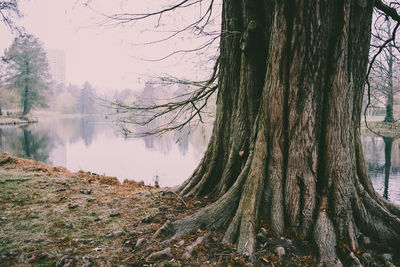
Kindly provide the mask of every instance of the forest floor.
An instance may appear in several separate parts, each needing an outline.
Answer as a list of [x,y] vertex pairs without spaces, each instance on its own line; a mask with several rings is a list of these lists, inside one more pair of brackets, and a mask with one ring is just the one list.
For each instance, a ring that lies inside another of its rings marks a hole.
[[[168,220],[172,221],[193,213],[209,203],[209,199],[184,199],[166,188],[157,188],[130,181],[119,182],[116,178],[98,175],[81,171],[74,174],[65,169],[44,164],[31,160],[15,157],[8,154],[0,154],[0,266],[254,266],[235,252],[235,247],[221,243],[223,232],[211,232],[200,229],[194,234],[168,244],[164,243],[165,236],[154,237],[154,233]],[[314,266],[317,258],[311,244],[282,237],[274,239],[268,238],[267,229],[261,229],[258,239],[260,245],[255,266]],[[390,262],[397,263],[396,255],[386,247],[377,250],[374,244],[366,245],[360,252],[381,260],[370,266],[384,266],[385,258],[395,257]]]

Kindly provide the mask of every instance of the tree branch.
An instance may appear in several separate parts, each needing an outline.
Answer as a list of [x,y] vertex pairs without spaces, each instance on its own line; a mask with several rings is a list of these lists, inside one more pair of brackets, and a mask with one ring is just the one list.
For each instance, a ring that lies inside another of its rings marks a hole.
[[380,0],[375,0],[375,6],[378,10],[382,11],[385,15],[392,17],[391,18],[399,23],[400,23],[400,16],[396,9],[390,6],[385,4],[385,3]]

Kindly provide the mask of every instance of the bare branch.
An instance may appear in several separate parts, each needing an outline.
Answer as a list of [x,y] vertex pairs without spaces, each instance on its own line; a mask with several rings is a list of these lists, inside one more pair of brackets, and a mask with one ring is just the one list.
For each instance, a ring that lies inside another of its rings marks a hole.
[[394,20],[398,22],[396,23],[400,23],[400,16],[396,9],[387,5],[381,0],[375,0],[375,7],[381,11],[387,16],[389,16]]

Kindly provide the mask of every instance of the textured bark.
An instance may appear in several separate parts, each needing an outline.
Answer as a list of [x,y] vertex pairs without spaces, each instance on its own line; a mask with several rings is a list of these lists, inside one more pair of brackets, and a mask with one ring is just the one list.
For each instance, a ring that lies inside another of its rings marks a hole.
[[173,240],[199,228],[218,229],[226,227],[224,242],[237,244],[237,250],[246,255],[253,255],[256,248],[255,237],[260,216],[264,216],[274,234],[278,236],[289,230],[293,230],[314,241],[319,251],[321,264],[328,266],[342,265],[337,253],[338,244],[345,243],[353,251],[357,251],[359,234],[365,232],[379,240],[400,243],[400,210],[375,193],[366,171],[360,140],[360,116],[369,48],[373,1],[340,1],[318,0],[300,1],[224,0],[223,7],[219,86],[216,118],[210,143],[204,157],[193,175],[177,190],[186,195],[207,195],[215,198],[215,202],[196,213],[173,223],[171,227],[175,234]]

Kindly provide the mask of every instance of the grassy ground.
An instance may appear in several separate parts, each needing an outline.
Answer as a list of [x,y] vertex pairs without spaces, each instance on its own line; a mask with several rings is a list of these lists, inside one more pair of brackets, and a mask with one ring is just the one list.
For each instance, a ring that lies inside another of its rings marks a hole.
[[[84,172],[72,173],[62,168],[54,167],[30,160],[18,158],[7,154],[0,154],[0,266],[159,266],[254,266],[235,252],[235,247],[221,243],[223,232],[211,232],[201,228],[194,234],[168,244],[162,242],[167,238],[162,236],[155,238],[154,233],[168,220],[172,221],[192,213],[209,203],[209,199],[185,199],[166,189],[161,189],[130,181],[120,184],[116,178],[101,176]],[[314,266],[317,258],[313,253],[312,244],[283,237],[273,239],[264,234],[262,230],[257,237],[260,247],[257,253],[257,266]],[[191,255],[187,256],[188,247],[199,237],[205,237],[204,241],[194,248]],[[283,247],[286,255],[278,256],[277,247]],[[374,257],[378,254],[370,250],[363,250],[371,253]],[[389,252],[385,246],[384,250],[377,253]],[[164,250],[164,254],[153,254]]]

